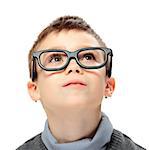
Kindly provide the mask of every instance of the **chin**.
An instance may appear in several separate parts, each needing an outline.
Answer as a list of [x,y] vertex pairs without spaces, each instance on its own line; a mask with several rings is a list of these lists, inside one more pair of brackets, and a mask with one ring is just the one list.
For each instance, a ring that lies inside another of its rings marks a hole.
[[90,100],[86,97],[83,97],[75,96],[67,99],[65,99],[65,103],[64,101],[65,106],[72,107],[77,107],[75,108],[81,107],[85,107],[91,105],[91,104]]

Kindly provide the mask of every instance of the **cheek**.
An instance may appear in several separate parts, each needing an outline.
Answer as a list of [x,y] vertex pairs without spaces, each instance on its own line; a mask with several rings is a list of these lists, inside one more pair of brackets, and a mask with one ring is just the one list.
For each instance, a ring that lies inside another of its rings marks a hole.
[[57,74],[57,72],[54,72],[42,71],[38,78],[39,88],[40,86],[40,92],[43,98],[44,94],[46,95],[50,95],[51,94],[52,96],[52,92],[54,94],[53,92],[55,92],[56,84],[58,82],[54,82],[58,80],[54,78],[56,76],[53,74]]
[[93,99],[94,99],[99,102],[100,100],[100,103],[104,94],[105,86],[105,78],[104,71],[98,71],[98,70],[94,72],[93,72],[91,77],[90,75],[90,79],[91,83],[90,82],[91,86],[91,93],[93,93]]
[[94,97],[96,98],[96,97],[101,99],[104,93],[104,89],[105,85],[104,79],[98,78],[93,82],[96,83],[92,85],[93,89],[92,88],[92,93],[94,93]]
[[39,88],[41,100],[43,104],[43,105],[47,106],[49,106],[47,105],[52,106],[52,102],[53,103],[57,102],[55,100],[57,96],[57,99],[59,94],[58,93],[56,82],[54,82],[54,79],[50,80],[51,79],[44,79],[43,81],[39,83]]

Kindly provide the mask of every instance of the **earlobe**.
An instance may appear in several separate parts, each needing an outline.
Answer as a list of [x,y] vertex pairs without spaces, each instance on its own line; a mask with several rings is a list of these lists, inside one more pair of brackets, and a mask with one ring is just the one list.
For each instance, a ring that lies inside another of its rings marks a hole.
[[115,79],[111,77],[110,78],[106,78],[106,83],[105,90],[105,94],[104,92],[105,97],[111,97],[114,91],[115,87]]
[[40,99],[40,94],[39,90],[37,86],[37,83],[32,81],[29,81],[27,84],[28,91],[30,96],[32,99],[33,100],[36,102],[36,101]]

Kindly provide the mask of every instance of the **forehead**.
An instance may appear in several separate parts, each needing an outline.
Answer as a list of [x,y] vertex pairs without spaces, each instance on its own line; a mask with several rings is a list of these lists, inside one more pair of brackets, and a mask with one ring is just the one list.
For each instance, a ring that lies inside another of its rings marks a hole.
[[50,49],[64,49],[72,51],[80,48],[89,47],[95,47],[100,46],[98,42],[95,38],[95,37],[88,33],[84,31],[72,30],[66,31],[64,30],[57,33],[58,32],[53,32],[48,35],[47,36],[39,45],[37,49],[39,50]]

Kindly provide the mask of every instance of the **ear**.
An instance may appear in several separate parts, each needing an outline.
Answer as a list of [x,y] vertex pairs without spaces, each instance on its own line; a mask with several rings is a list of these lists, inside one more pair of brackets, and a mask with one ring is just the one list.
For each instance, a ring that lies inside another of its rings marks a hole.
[[106,82],[104,95],[107,97],[111,97],[114,91],[115,87],[115,79],[111,77],[109,78],[110,77],[106,77]]
[[40,93],[36,82],[31,81],[30,80],[27,84],[28,91],[30,96],[32,99],[32,100],[36,101],[40,99]]

